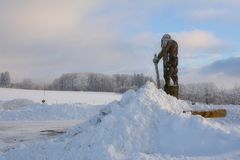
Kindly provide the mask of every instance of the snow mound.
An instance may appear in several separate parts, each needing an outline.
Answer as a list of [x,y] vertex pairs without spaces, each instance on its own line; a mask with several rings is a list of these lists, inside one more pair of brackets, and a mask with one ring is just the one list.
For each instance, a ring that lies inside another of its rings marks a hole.
[[157,90],[153,83],[147,83],[145,86],[136,92],[131,90],[125,93],[120,101],[111,103],[100,110],[100,112],[87,121],[67,130],[66,133],[55,139],[45,142],[33,144],[29,146],[23,145],[2,155],[1,159],[23,159],[28,160],[53,159],[69,159],[73,160],[100,159],[104,160],[117,159],[171,159],[173,156],[176,159],[186,159],[182,157],[189,157],[212,156],[227,155],[232,152],[231,158],[236,160],[239,155],[240,149],[240,135],[223,127],[218,123],[213,123],[199,116],[192,116],[188,114],[183,114],[181,111],[192,108],[186,103],[167,95],[161,90]]
[[23,108],[21,107],[24,107],[34,104],[34,102],[30,100],[24,99],[13,99],[15,100],[4,101],[0,101],[0,110],[18,110]]
[[0,120],[4,121],[29,120],[40,121],[45,120],[43,121],[50,120],[86,120],[98,113],[102,106],[96,106],[85,104],[57,104],[53,105],[34,103],[29,103],[26,105],[27,103],[24,103],[25,105],[20,104],[22,103],[17,103],[19,102],[15,100],[13,102],[16,102],[14,106],[12,102],[13,101],[7,102],[2,105],[4,109],[0,110]]

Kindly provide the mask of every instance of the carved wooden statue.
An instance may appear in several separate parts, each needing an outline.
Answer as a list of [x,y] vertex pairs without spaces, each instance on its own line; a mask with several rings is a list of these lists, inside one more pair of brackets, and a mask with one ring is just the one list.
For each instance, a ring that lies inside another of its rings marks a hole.
[[[161,45],[162,49],[156,57],[154,57],[153,62],[157,64],[160,60],[162,57],[163,61],[163,67],[165,84],[164,88],[165,92],[169,94],[178,98],[178,56],[178,45],[176,41],[172,39],[170,35],[168,34],[164,34],[161,40]],[[173,84],[172,86],[170,82],[171,78],[173,82]]]

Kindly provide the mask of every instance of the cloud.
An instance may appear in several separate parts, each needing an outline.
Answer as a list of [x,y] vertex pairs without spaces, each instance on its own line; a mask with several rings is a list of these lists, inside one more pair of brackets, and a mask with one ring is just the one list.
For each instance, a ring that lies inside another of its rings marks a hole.
[[196,30],[182,32],[174,33],[173,33],[179,43],[179,45],[185,50],[183,50],[185,54],[192,54],[196,53],[200,51],[211,50],[218,50],[222,48],[225,44],[224,45],[224,41],[217,37],[211,32],[197,29],[194,29]]
[[[132,72],[144,70],[147,66],[145,60],[149,58],[149,63],[152,63],[153,52],[151,51],[154,36],[149,32],[136,33],[126,39],[123,27],[139,24],[143,25],[143,14],[153,6],[154,2],[148,5],[144,5],[145,1],[141,3],[142,9],[140,9],[132,2],[123,1],[117,6],[111,2],[109,7],[106,1],[93,1],[95,2],[73,0],[67,1],[59,1],[55,0],[49,1],[44,0],[42,1],[27,1],[20,3],[5,3],[0,6],[0,23],[1,21],[0,31],[1,35],[0,40],[0,65],[2,70],[8,70],[14,75],[20,79],[27,76],[30,77],[46,79],[53,78],[62,73],[67,72]],[[126,12],[121,11],[126,8]],[[46,74],[51,72],[54,74]],[[122,8],[117,10],[118,7]]]
[[[103,22],[101,16],[97,17],[91,17],[92,12],[94,12],[96,7],[103,5],[97,1],[82,1],[72,0],[68,1],[56,0],[48,1],[44,0],[42,1],[30,1],[18,3],[11,3],[4,2],[4,4],[0,6],[0,23],[1,21],[0,31],[1,35],[0,40],[0,62],[1,70],[9,70],[13,75],[19,79],[24,78],[25,76],[44,79],[51,79],[64,72],[81,71],[98,71],[110,69],[118,59],[121,59],[121,54],[114,49],[118,36],[113,27]],[[45,74],[51,72],[53,74]]]
[[190,9],[185,12],[185,17],[189,20],[193,21],[194,22],[200,22],[200,23],[204,22],[215,23],[213,22],[223,25],[227,25],[228,23],[235,24],[239,24],[240,17],[238,16],[237,12],[239,11],[240,5],[239,0],[238,2],[234,1],[227,1],[229,2],[224,1],[226,2],[216,3],[211,3],[207,2],[211,5],[205,5],[207,6],[203,8],[197,7],[193,7],[193,9]]
[[63,36],[70,33],[73,30],[77,30],[83,23],[89,11],[91,11],[99,1],[90,2],[84,1],[80,3],[75,0],[66,1],[60,0],[61,1],[54,0],[48,1],[45,0],[41,1],[32,1],[24,2],[24,1],[20,3],[16,1],[13,3],[6,3],[0,7],[1,11],[0,12],[1,28],[8,32],[8,36],[14,36],[14,38],[18,38],[18,37],[22,38],[41,39],[52,39],[50,38],[55,37]]
[[226,76],[239,77],[240,77],[240,74],[238,66],[239,66],[240,62],[240,57],[234,57],[230,58],[221,60],[218,60],[212,63],[211,64],[204,67],[200,70],[200,73],[205,74],[222,74]]
[[225,76],[227,75],[219,73],[213,74],[205,74],[199,73],[199,70],[193,69],[192,71],[187,73],[188,74],[180,74],[179,79],[180,83],[186,84],[191,83],[198,83],[211,82],[215,84],[220,88],[231,88],[235,86],[236,85],[240,85],[239,77],[229,76]]
[[[179,1],[174,0],[170,1],[146,1],[140,0],[137,5],[136,2],[125,0],[121,1],[99,0],[94,1],[80,0],[44,0],[40,1],[24,0],[22,1],[15,0],[11,1],[1,1],[0,10],[0,69],[4,71],[7,70],[14,76],[20,79],[26,77],[42,79],[51,79],[65,72],[91,72],[114,73],[132,73],[134,72],[155,73],[152,62],[153,54],[161,50],[160,40],[162,33],[166,31],[172,32],[173,37],[178,41],[179,45],[180,67],[190,69],[208,64],[217,59],[221,59],[223,54],[226,50],[227,44],[218,34],[202,29],[192,29],[193,24],[192,22],[188,25],[182,26],[182,20],[174,16],[182,12],[182,9],[189,11],[185,4]],[[194,10],[200,3],[208,4],[210,2],[189,2]],[[214,16],[221,13],[208,13]]]
[[230,14],[228,10],[226,9],[221,9],[211,8],[207,8],[209,9],[205,9],[190,11],[190,13],[188,13],[188,15],[192,20],[197,21],[204,21],[208,20],[217,19],[225,17]]
[[171,33],[173,39],[177,40],[178,44],[179,44],[179,48],[180,66],[184,68],[198,68],[202,66],[210,63],[217,59],[221,59],[225,53],[225,51],[229,48],[229,44],[225,41],[218,37],[213,33],[209,31],[197,29],[194,29],[194,30]]
[[230,57],[232,58],[217,60],[208,65],[206,65],[200,68],[194,69],[186,68],[188,69],[180,70],[179,77],[179,79],[181,83],[195,83],[208,82],[212,82],[221,88],[231,88],[235,86],[236,85],[240,85],[240,80],[239,82],[240,75],[239,71],[238,66],[240,63],[240,57]]

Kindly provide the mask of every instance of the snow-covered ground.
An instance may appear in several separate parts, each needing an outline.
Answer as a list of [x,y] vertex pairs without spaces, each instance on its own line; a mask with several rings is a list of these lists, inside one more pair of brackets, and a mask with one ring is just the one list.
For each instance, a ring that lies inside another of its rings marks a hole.
[[[37,141],[42,141],[53,137],[54,136],[49,137],[49,134],[45,134],[39,131],[50,130],[64,130],[68,127],[78,124],[83,121],[97,114],[104,104],[120,99],[122,95],[121,94],[101,92],[82,92],[60,91],[50,91],[32,90],[14,89],[0,88],[0,153],[5,152],[10,149],[15,147],[17,145],[24,143],[31,143]],[[43,99],[47,100],[45,104],[40,103]]]
[[33,90],[13,89],[4,88],[0,88],[0,101],[3,101],[17,99],[26,99],[31,100],[37,103],[41,103],[43,99],[46,100],[47,105],[48,104],[57,104],[68,103],[66,104],[73,103],[84,103],[96,105],[102,104],[106,104],[114,100],[118,100],[121,98],[121,94],[105,92],[89,92],[59,91],[51,91]]
[[[147,83],[145,86],[136,92],[131,90],[122,95],[104,94],[109,101],[112,100],[110,104],[102,103],[92,103],[96,93],[91,93],[93,98],[89,104],[86,97],[83,103],[79,100],[76,104],[67,100],[64,103],[70,102],[72,104],[55,104],[57,103],[45,104],[35,103],[34,95],[30,100],[11,100],[17,97],[11,97],[0,100],[10,100],[0,102],[0,138],[1,151],[0,160],[16,160],[21,159],[28,160],[39,160],[46,159],[53,160],[62,159],[67,160],[84,159],[93,160],[97,159],[106,160],[114,159],[119,160],[130,160],[134,159],[145,160],[173,160],[195,159],[193,160],[208,159],[231,159],[238,160],[240,156],[240,106],[227,105],[223,106],[211,106],[198,104],[193,106],[184,101],[179,100],[167,95],[161,90],[157,90],[153,83]],[[189,114],[183,114],[182,110],[203,109],[211,109],[214,108],[226,108],[228,113],[226,118],[212,119],[206,119],[199,116],[193,116]],[[84,98],[84,91],[82,95]]]
[[67,127],[75,125],[80,123],[82,121],[76,120],[52,120],[48,121],[0,121],[0,153],[2,152],[3,153],[9,150],[22,143],[26,144],[27,143],[32,143],[38,141],[42,141],[50,139],[48,138],[52,138],[56,135],[48,135],[52,133],[50,132],[46,132],[51,130],[60,131],[64,131]]

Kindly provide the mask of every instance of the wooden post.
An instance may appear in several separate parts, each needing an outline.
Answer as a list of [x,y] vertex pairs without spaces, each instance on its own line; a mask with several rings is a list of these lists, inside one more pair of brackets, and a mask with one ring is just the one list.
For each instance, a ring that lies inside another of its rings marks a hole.
[[164,91],[168,94],[177,98],[178,100],[179,96],[179,86],[177,85],[175,86],[164,86]]

